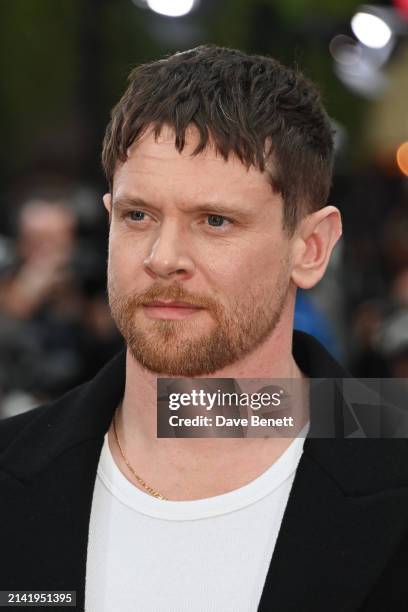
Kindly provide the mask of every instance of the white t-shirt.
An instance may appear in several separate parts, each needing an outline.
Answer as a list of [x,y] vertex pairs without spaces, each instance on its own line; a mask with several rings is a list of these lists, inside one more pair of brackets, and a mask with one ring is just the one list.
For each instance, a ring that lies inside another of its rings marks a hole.
[[165,501],[157,499],[135,487],[121,472],[113,459],[106,434],[99,463],[94,491],[89,532],[85,600],[85,612],[255,612],[258,606],[296,470],[302,453],[304,438],[296,438],[275,463],[258,477],[245,486],[227,493],[209,498],[190,501]]

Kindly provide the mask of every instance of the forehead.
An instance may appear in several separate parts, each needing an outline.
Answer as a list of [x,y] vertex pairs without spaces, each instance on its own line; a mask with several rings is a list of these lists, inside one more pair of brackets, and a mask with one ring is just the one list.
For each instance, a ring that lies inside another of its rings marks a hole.
[[153,190],[178,190],[182,187],[184,193],[189,192],[192,197],[204,195],[218,197],[228,193],[231,199],[237,196],[268,199],[274,196],[267,174],[252,166],[248,168],[232,152],[227,161],[217,151],[211,139],[205,150],[193,156],[193,153],[199,142],[198,129],[191,125],[186,131],[184,148],[180,153],[175,147],[175,133],[170,126],[164,125],[159,135],[156,139],[152,128],[148,129],[142,137],[128,149],[128,157],[125,163],[118,165],[114,176],[113,189],[115,195],[129,188]]

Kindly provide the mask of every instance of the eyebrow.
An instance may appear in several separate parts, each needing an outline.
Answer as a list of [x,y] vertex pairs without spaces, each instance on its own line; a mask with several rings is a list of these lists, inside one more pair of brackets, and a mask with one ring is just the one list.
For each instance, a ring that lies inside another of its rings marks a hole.
[[[249,219],[253,217],[253,211],[246,211],[238,209],[233,206],[218,202],[210,202],[206,203],[202,203],[189,207],[187,210],[183,211],[188,213],[203,212],[218,214],[224,216],[235,216],[244,219]],[[160,208],[152,204],[145,201],[141,198],[138,197],[122,196],[113,200],[112,207],[114,209],[130,207],[135,208],[141,206],[160,212]]]

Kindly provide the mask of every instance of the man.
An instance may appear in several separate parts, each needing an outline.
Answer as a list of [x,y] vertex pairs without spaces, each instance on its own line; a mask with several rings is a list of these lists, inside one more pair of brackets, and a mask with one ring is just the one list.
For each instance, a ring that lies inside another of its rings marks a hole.
[[126,612],[130,610],[304,611],[405,610],[408,602],[405,576],[408,497],[408,449],[405,440],[306,439],[296,438],[156,438],[157,378],[162,377],[290,379],[302,381],[312,377],[342,378],[348,375],[312,337],[293,331],[293,313],[297,288],[309,289],[321,279],[341,230],[340,211],[326,203],[331,179],[333,150],[330,124],[315,89],[302,75],[270,59],[216,47],[201,47],[137,68],[131,75],[128,89],[114,110],[104,141],[103,162],[110,189],[103,199],[110,221],[108,284],[110,308],[127,347],[94,378],[53,403],[1,423],[1,477],[2,589],[76,591],[77,610]]

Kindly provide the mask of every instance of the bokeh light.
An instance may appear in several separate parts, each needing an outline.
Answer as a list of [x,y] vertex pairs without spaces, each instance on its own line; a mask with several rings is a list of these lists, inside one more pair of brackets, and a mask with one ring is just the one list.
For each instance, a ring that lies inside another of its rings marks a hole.
[[397,150],[396,157],[398,166],[402,173],[408,176],[408,141],[406,141],[400,145]]
[[147,0],[147,4],[149,8],[155,12],[166,16],[175,17],[179,17],[188,14],[193,8],[196,0]]
[[387,45],[391,38],[392,34],[391,28],[389,26],[384,20],[374,14],[363,12],[358,12],[353,17],[351,21],[351,26],[354,33],[359,40],[366,46],[377,49],[381,48]]
[[351,37],[343,35],[336,35],[331,41],[329,45],[329,50],[334,60],[344,65],[356,64],[361,58],[362,54],[361,45]]
[[398,11],[404,18],[408,20],[408,0],[394,0],[393,3]]

